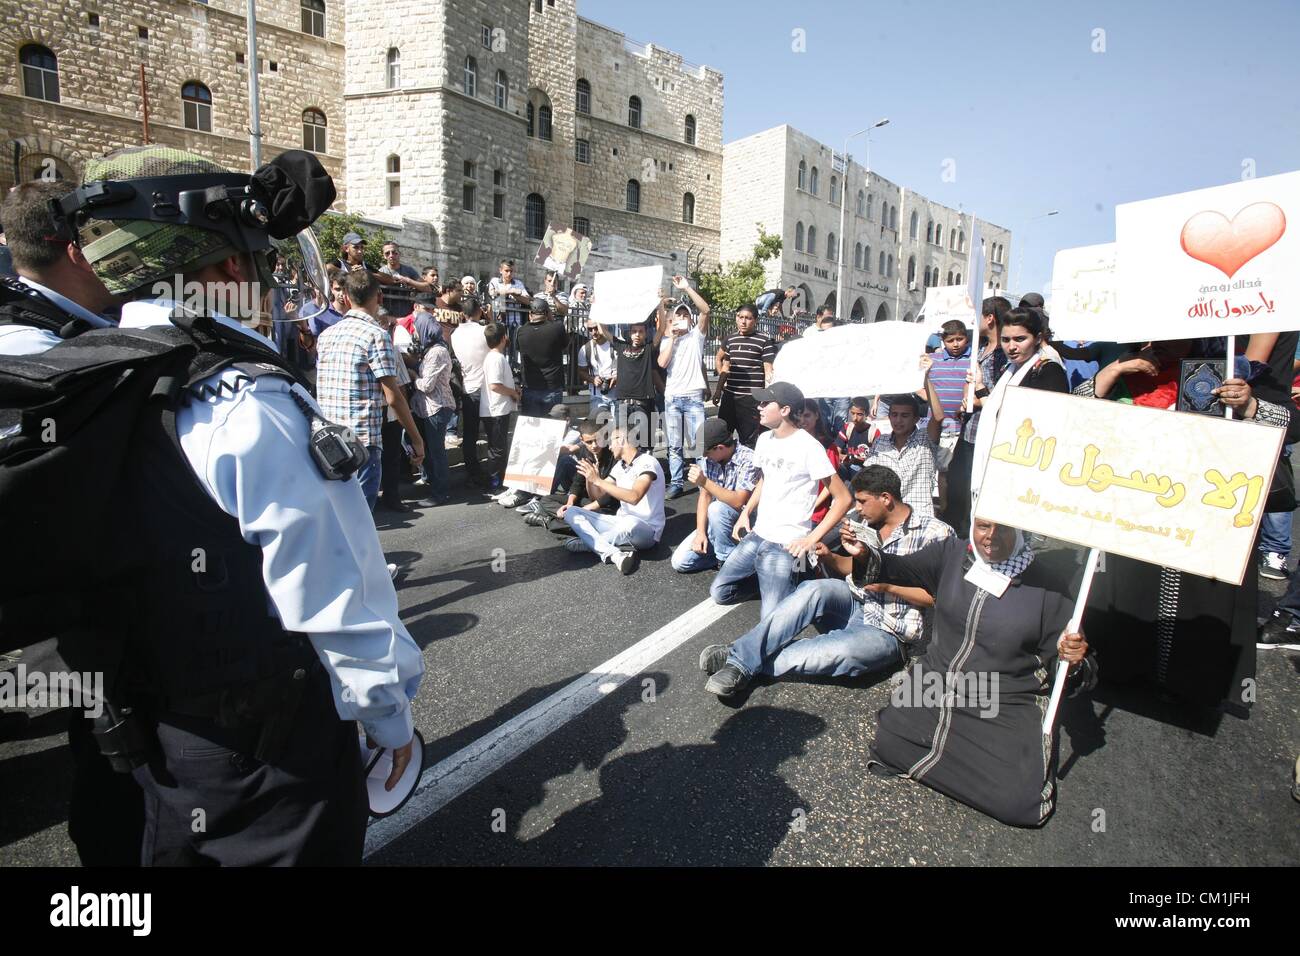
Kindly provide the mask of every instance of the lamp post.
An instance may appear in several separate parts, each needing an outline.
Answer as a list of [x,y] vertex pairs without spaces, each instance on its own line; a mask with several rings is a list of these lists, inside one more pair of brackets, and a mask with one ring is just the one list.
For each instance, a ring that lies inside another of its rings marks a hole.
[[[1026,220],[1024,226],[1025,232],[1018,249],[1015,276],[1018,279],[1023,279],[1022,269],[1023,270],[1024,247],[1026,243],[1029,223],[1050,217],[1055,216],[1059,214],[1059,210],[1052,210]],[[1010,275],[1008,278],[1008,291],[1014,290],[1015,286],[1009,281]]]
[[835,310],[837,315],[843,315],[843,301],[842,292],[843,286],[846,212],[850,162],[847,151],[849,142],[860,135],[866,134],[866,163],[865,167],[868,189],[869,185],[870,161],[869,156],[871,130],[888,125],[891,120],[883,118],[870,126],[845,138],[843,154],[844,166],[841,183],[840,200],[841,211],[837,253],[836,305]]

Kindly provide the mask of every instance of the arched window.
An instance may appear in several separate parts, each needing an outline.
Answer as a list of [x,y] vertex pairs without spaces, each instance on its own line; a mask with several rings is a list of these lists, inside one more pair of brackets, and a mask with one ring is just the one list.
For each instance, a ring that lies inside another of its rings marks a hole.
[[507,74],[501,70],[497,70],[495,76],[495,103],[496,107],[503,110],[508,108],[508,83]]
[[898,227],[898,211],[896,206],[891,206],[890,213],[890,228],[897,233]]
[[856,214],[859,216],[863,216],[865,212],[865,194],[863,190],[858,190],[857,197]]
[[209,88],[201,83],[193,81],[183,84],[182,91],[183,113],[184,126],[189,129],[207,132],[212,131],[212,98]]
[[854,260],[854,267],[861,270],[863,261],[863,248],[861,243],[855,243]]
[[26,96],[56,103],[60,102],[57,58],[49,48],[35,44],[28,44],[20,50],[20,61],[23,80],[23,91]]
[[959,271],[955,276],[955,280],[953,284],[956,285],[962,285],[962,276]]
[[891,254],[887,260],[887,264],[886,277],[894,277],[894,260]]
[[576,112],[589,115],[591,112],[591,87],[589,81],[585,79],[578,79],[576,86],[576,102],[575,106]]
[[807,240],[805,248],[808,253],[813,256],[817,256],[816,234],[816,230],[814,226],[810,225],[807,231]]
[[860,297],[855,300],[851,310],[850,321],[859,323],[863,321],[865,312],[865,304],[863,299]]
[[302,32],[318,37],[325,37],[325,5],[324,0],[300,0],[301,12],[301,28]]
[[935,244],[941,246],[942,244],[943,227],[941,223],[936,225],[935,234]]
[[688,114],[685,118],[684,125],[684,140],[687,145],[695,145],[696,141],[696,121],[693,115]]
[[965,252],[965,243],[964,230],[959,232],[957,247],[957,252]]
[[626,208],[627,212],[640,213],[640,208],[641,188],[638,180],[634,179],[629,179],[626,186]]
[[462,83],[463,91],[467,96],[475,97],[477,88],[477,66],[476,59],[471,56],[466,56],[463,67],[463,74]]
[[796,223],[795,238],[795,247],[796,251],[804,251],[804,224],[800,221]]
[[682,208],[682,222],[693,225],[695,216],[695,198],[692,193],[688,192],[683,195]]
[[401,84],[400,69],[400,52],[398,48],[394,47],[388,49],[386,57],[386,87],[389,89],[399,89]]
[[957,283],[954,282],[954,273],[950,270],[947,275],[947,280],[946,284],[951,286]]
[[801,190],[806,190],[807,186],[807,166],[806,161],[801,160],[798,167],[797,188]]
[[930,220],[927,225],[926,243],[933,243],[934,231],[934,225],[933,220]]
[[[908,269],[907,280],[909,285],[915,282],[916,276],[916,262],[914,257],[909,257],[908,264]],[[925,274],[927,283],[928,285],[928,268]]]
[[400,157],[396,155],[388,155],[386,162],[387,201],[390,208],[401,206],[400,173]]
[[830,232],[827,236],[826,253],[826,259],[833,261],[838,261],[838,248],[836,244],[836,236],[834,232]]
[[919,217],[917,211],[914,210],[910,216],[909,235],[912,240],[918,239]]
[[875,315],[874,321],[879,322],[888,321],[889,317],[889,312],[886,304],[882,303],[878,308]]
[[866,217],[869,221],[873,218],[873,214],[874,196],[869,194],[867,197],[866,213]]
[[539,194],[533,193],[526,196],[525,209],[525,239],[540,240],[545,234],[547,223],[545,199]]
[[642,104],[640,98],[636,96],[629,97],[628,108],[628,125],[633,128],[641,129],[642,119]]
[[325,114],[318,109],[308,109],[303,111],[302,117],[303,131],[303,150],[321,153],[326,152],[326,131],[327,123]]
[[818,195],[819,187],[819,173],[818,168],[814,166],[811,170],[809,191],[815,196]]
[[552,121],[552,110],[548,98],[543,94],[539,94],[540,102],[537,111],[537,136],[539,140],[550,142],[553,138]]
[[870,245],[864,246],[863,263],[863,269],[869,273],[871,270],[871,265],[872,261]]
[[834,205],[838,204],[839,198],[839,187],[838,178],[832,174],[830,182],[830,190],[829,201]]
[[878,266],[878,273],[883,276],[887,275],[886,270],[886,256],[883,251],[879,253]]

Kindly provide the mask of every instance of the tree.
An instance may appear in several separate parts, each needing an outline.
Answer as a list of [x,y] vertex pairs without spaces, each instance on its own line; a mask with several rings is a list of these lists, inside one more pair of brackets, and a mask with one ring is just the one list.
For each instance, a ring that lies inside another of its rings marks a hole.
[[322,256],[327,263],[339,257],[343,236],[350,232],[355,232],[361,235],[366,241],[364,258],[367,265],[376,270],[383,266],[382,246],[392,238],[382,227],[371,231],[361,225],[361,215],[353,213],[326,212],[313,226],[321,249]]
[[750,257],[730,264],[724,273],[720,265],[711,271],[701,272],[697,271],[692,274],[702,296],[713,306],[732,311],[747,303],[752,304],[765,289],[766,281],[765,262],[778,256],[783,248],[781,236],[767,233],[761,224],[756,223],[759,237]]

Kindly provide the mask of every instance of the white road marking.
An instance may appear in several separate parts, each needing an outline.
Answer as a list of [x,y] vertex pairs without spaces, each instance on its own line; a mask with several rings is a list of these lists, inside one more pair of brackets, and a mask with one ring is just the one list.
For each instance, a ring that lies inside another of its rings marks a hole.
[[628,681],[732,611],[737,605],[721,606],[708,598],[648,636],[499,727],[424,771],[409,802],[395,815],[371,822],[366,835],[365,856],[370,856],[554,732]]

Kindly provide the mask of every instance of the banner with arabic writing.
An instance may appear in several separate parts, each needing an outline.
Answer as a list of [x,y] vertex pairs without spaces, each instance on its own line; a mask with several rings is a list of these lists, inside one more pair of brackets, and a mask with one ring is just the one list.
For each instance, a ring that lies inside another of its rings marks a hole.
[[774,366],[774,380],[795,384],[807,398],[907,393],[924,387],[924,374],[919,364],[931,326],[901,321],[885,321],[868,324],[853,324],[805,334],[803,338],[786,343],[777,354]]
[[976,506],[976,516],[1092,548],[1235,584],[1242,582],[1284,438],[1284,430],[1249,422],[1148,408],[1012,386],[1008,391],[996,423],[994,442]]
[[1058,250],[1054,258],[1051,291],[1050,324],[1055,340],[1065,340],[1128,342],[1135,337],[1132,321],[1126,321],[1119,311],[1116,295],[1116,256],[1114,243]]

